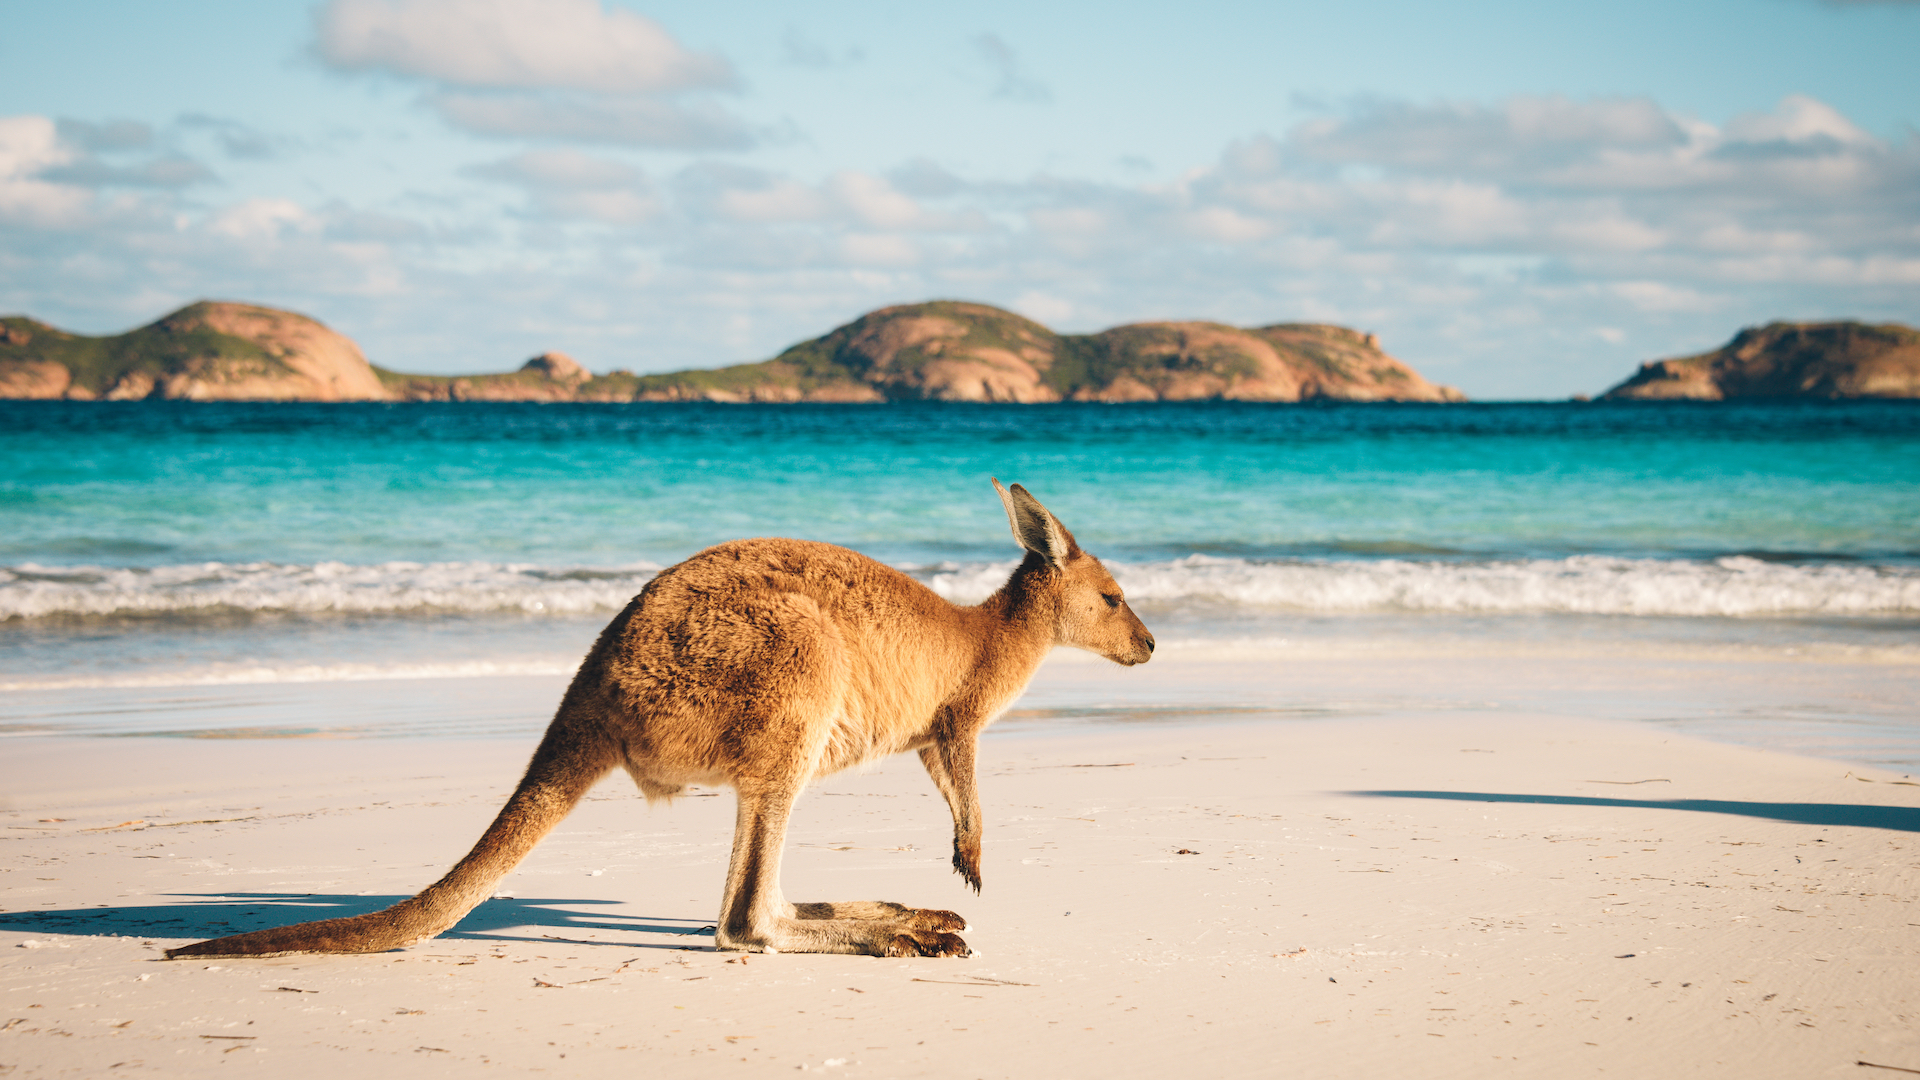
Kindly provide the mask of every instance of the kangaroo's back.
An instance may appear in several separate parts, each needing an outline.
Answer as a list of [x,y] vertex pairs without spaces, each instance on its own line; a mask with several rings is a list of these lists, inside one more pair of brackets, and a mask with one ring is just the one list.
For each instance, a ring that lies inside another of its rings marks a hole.
[[820,774],[921,745],[937,710],[965,689],[1000,642],[978,610],[956,606],[894,568],[844,548],[808,541],[755,538],[709,548],[656,577],[602,637],[579,674],[574,691],[607,703],[607,723],[631,751],[630,770],[663,789],[688,783],[720,781],[743,769],[756,772],[755,758],[806,756],[824,738],[827,752],[815,764]]

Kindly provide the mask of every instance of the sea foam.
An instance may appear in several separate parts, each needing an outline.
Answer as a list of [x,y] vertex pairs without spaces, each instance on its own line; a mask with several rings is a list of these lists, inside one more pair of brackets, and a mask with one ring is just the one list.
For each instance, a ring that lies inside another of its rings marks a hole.
[[[1436,560],[1241,559],[1196,555],[1168,561],[1108,564],[1135,604],[1163,610],[1224,605],[1251,611],[1349,613],[1379,612],[1540,613],[1700,617],[1807,616],[1900,616],[1920,613],[1920,567],[1855,563],[1777,563],[1738,555],[1713,559],[1641,559],[1586,555],[1558,559]],[[15,566],[0,569],[0,621],[87,617],[156,617],[259,613],[427,616],[451,613],[587,616],[616,612],[660,569],[649,563],[610,568],[559,568],[489,562],[324,564],[202,563],[145,568]],[[943,596],[960,603],[978,603],[1004,582],[1014,562],[902,566]]]
[[[1589,556],[1473,562],[1398,560],[1251,560],[1197,555],[1167,562],[1109,565],[1133,603],[1174,606],[1198,602],[1271,610],[1335,613],[1396,612],[1601,614],[1647,616],[1893,615],[1920,612],[1920,569],[1852,564],[1789,565],[1738,556],[1707,560],[1663,560]],[[961,568],[935,574],[929,584],[950,599],[975,603],[995,588],[1012,564],[997,567]]]
[[660,568],[650,564],[608,569],[561,569],[489,562],[348,564],[332,562],[304,565],[210,562],[145,568],[19,566],[0,569],[0,620],[76,616],[254,613],[436,614],[453,612],[576,615],[614,610],[625,604]]

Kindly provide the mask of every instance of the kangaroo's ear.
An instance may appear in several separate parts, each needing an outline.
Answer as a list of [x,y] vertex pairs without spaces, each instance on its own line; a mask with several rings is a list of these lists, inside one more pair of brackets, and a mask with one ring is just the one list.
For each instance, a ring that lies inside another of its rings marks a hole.
[[1064,569],[1067,562],[1078,550],[1075,539],[1044,506],[1017,482],[1008,490],[995,477],[992,482],[1002,501],[1008,515],[1012,532],[1022,547],[1045,558],[1057,568]]

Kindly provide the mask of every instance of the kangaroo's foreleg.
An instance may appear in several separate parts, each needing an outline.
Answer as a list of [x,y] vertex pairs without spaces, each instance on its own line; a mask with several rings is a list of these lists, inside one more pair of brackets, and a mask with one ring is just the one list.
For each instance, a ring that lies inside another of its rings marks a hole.
[[950,912],[909,908],[895,903],[873,901],[793,904],[786,902],[779,885],[781,852],[798,785],[737,783],[738,805],[735,837],[715,940],[717,950],[846,953],[888,956],[968,956],[971,949],[952,931],[965,928],[964,920]]
[[978,893],[981,888],[980,862],[982,851],[981,815],[976,778],[977,733],[965,732],[944,738],[920,751],[921,761],[948,804],[954,821],[953,868]]

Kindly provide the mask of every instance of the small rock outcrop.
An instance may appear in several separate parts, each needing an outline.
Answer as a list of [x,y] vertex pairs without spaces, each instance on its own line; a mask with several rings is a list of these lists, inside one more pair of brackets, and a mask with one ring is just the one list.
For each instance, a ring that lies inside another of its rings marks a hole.
[[1898,324],[1869,324],[1847,321],[1818,323],[1779,322],[1743,330],[1722,348],[1707,353],[1644,363],[1633,376],[1603,394],[1600,400],[1712,400],[1774,398],[1849,399],[1853,398],[1920,398],[1920,331]]
[[536,373],[551,381],[566,383],[577,383],[586,381],[591,378],[590,374],[570,356],[559,352],[548,352],[528,360],[522,367],[520,371]]
[[518,401],[549,402],[608,399],[582,396],[581,389],[594,380],[592,375],[568,355],[558,352],[548,352],[528,360],[515,372],[467,376],[408,375],[376,369],[390,399],[406,401]]

